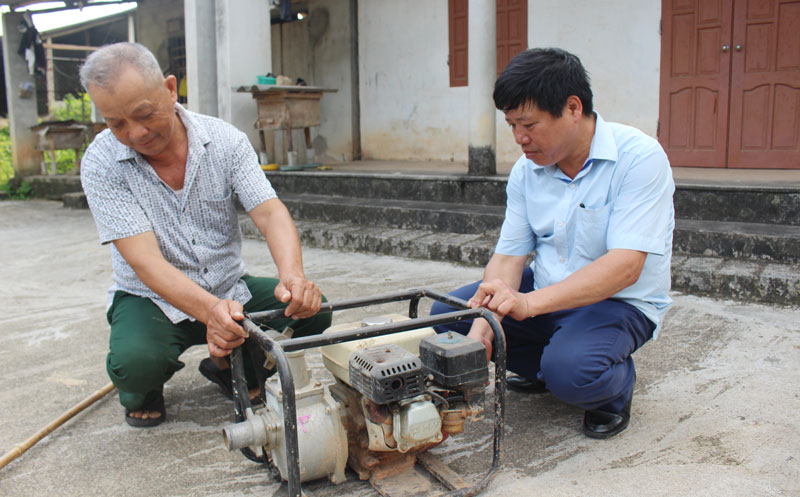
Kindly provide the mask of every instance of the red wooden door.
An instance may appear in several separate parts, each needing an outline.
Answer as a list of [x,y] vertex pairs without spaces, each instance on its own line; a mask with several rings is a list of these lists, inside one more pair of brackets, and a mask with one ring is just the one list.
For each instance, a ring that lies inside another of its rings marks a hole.
[[761,168],[800,168],[800,0],[662,0],[662,39],[659,138],[674,166]]
[[748,168],[800,168],[800,1],[776,0],[745,0],[736,3],[734,11],[734,31],[732,41],[732,59],[729,167]]
[[660,102],[659,138],[673,166],[724,167],[726,163],[730,69],[729,45],[733,0],[662,0],[661,85]]

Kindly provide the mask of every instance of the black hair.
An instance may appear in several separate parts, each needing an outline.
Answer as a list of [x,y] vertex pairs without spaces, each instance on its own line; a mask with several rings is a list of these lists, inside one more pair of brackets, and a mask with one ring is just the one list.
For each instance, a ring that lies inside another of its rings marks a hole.
[[522,52],[513,57],[496,81],[493,96],[496,108],[503,111],[516,109],[523,105],[534,104],[541,110],[549,113],[555,117],[560,117],[569,97],[574,94],[582,101],[583,115],[591,116],[593,111],[591,86],[588,74],[577,56],[558,48],[534,48]]

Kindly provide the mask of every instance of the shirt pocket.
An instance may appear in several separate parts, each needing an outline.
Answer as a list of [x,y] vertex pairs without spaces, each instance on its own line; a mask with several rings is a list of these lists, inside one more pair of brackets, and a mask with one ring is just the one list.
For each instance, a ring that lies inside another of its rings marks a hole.
[[595,260],[603,255],[607,252],[607,234],[611,209],[610,203],[598,208],[578,207],[575,213],[576,219],[574,252],[576,256],[591,261]]

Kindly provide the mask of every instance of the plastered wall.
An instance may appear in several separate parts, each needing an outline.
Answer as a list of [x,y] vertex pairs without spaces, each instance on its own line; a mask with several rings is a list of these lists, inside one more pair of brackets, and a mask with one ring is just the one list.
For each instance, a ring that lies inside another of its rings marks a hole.
[[[466,162],[468,150],[468,88],[449,86],[447,1],[422,2],[418,0],[358,0],[358,11],[360,132],[363,159],[398,160],[446,160]],[[661,3],[655,0],[528,0],[528,46],[560,46],[580,56],[592,77],[596,109],[608,120],[631,124],[654,136],[657,128],[660,52],[659,24]],[[324,95],[321,104],[322,125],[312,129],[313,147],[319,161],[352,160],[352,101],[350,0],[307,0],[308,19],[270,27],[272,73],[304,78],[309,84],[338,90]],[[137,15],[138,35],[166,65],[166,19],[183,16],[183,1],[141,3]],[[497,112],[497,165],[513,163],[520,155],[501,113]],[[295,143],[303,143],[302,130],[294,138]],[[265,72],[254,67],[253,74]]]
[[447,2],[442,1],[419,3],[407,0],[395,1],[378,0],[359,2],[360,75],[362,148],[365,159],[431,160],[448,160],[463,161],[467,160],[468,134],[468,93],[466,87],[449,88]]
[[[362,0],[359,5],[361,125],[364,158],[378,159],[467,161],[468,140],[468,101],[467,88],[449,88],[447,1],[419,3],[413,0]],[[596,109],[607,119],[634,125],[654,136],[657,127],[660,50],[660,1],[620,0],[616,1],[574,0],[559,2],[552,0],[530,0],[528,10],[528,46],[559,46],[580,56],[592,77]],[[497,113],[497,164],[516,161],[520,154],[500,112]]]
[[617,0],[613,1],[579,0],[560,2],[549,0],[534,0],[529,3],[529,42],[531,46],[558,46],[578,55],[589,72],[595,97],[595,108],[605,119],[632,125],[655,137],[658,117],[660,54],[660,24],[661,2],[656,0]]

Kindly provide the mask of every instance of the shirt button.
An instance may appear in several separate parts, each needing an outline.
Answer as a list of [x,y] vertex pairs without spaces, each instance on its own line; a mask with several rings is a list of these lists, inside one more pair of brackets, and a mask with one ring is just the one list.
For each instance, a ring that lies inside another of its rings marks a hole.
[[[208,273],[208,268],[204,268],[203,271],[204,273]],[[563,260],[562,261],[563,263]]]
[[196,240],[194,239],[191,240],[192,245],[195,245],[196,244]]
[[575,187],[575,184],[573,183],[572,183],[568,186],[572,189],[576,188]]
[[563,257],[561,257],[560,260],[561,263],[564,263],[565,262],[565,258]]
[[563,226],[563,221],[559,220],[558,222],[558,226],[560,227]]

